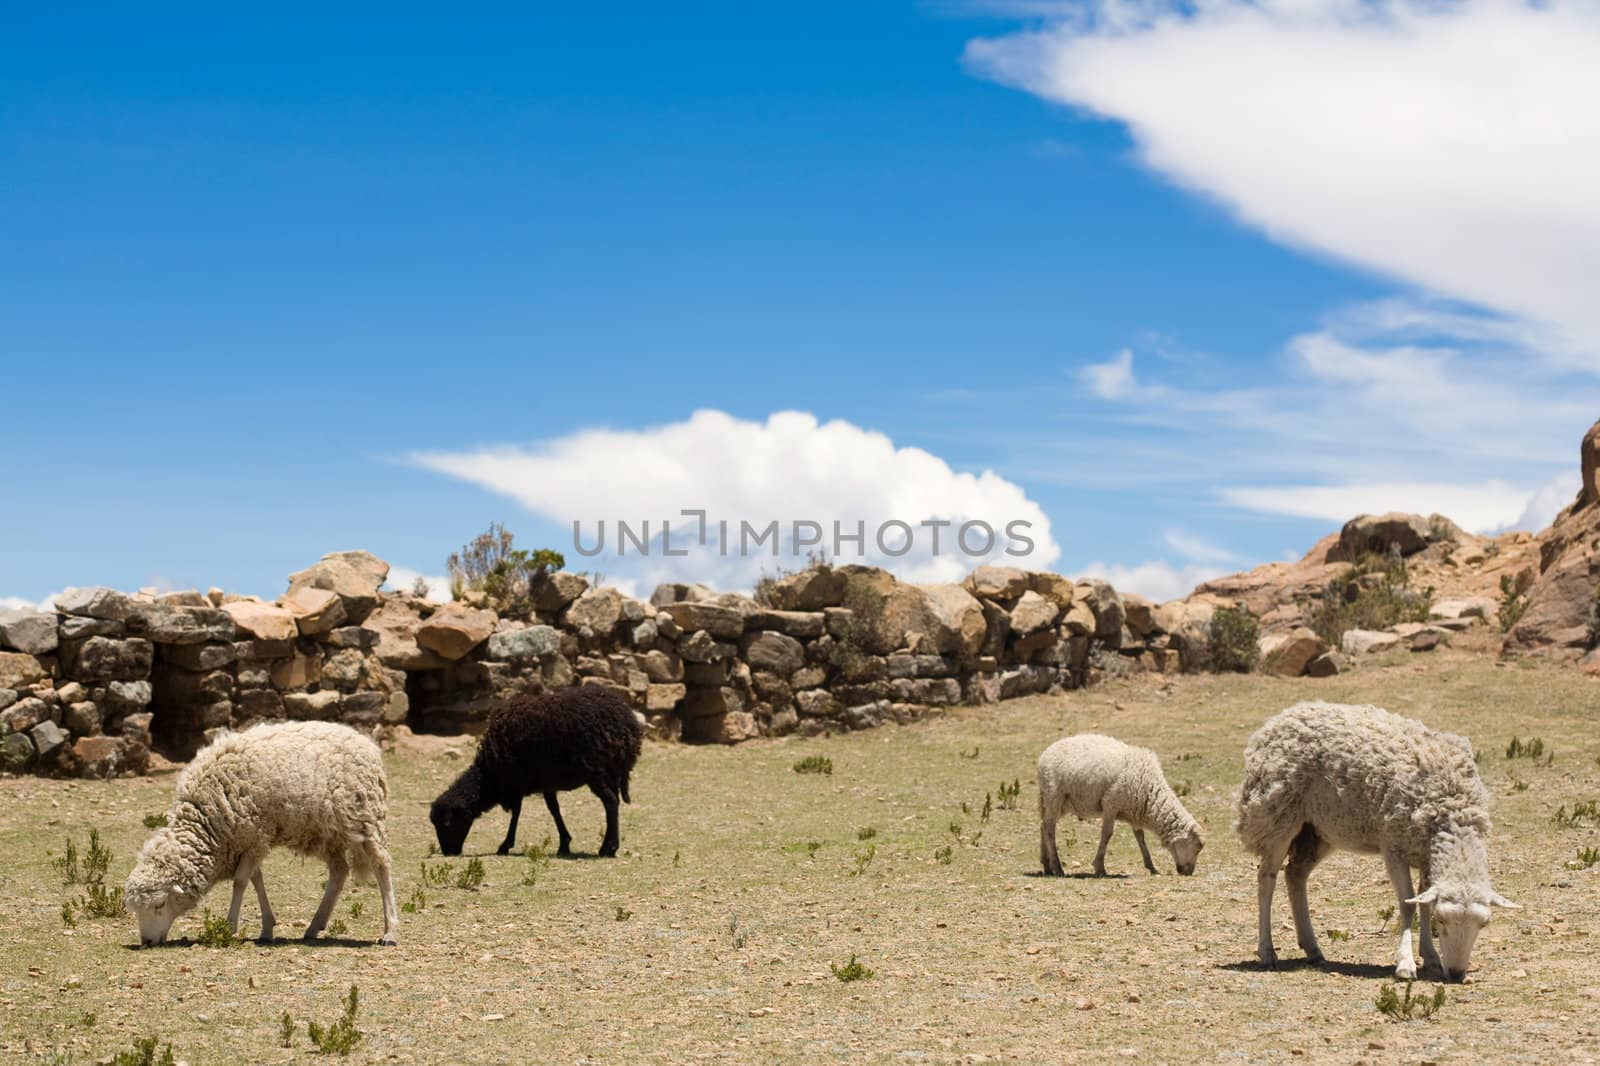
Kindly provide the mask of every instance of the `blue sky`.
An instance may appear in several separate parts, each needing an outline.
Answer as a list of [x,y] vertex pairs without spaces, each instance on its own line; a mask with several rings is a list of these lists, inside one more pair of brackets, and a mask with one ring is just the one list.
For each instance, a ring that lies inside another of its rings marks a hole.
[[[1193,577],[1302,551],[1342,515],[1404,498],[1452,504],[1480,529],[1547,518],[1572,477],[1578,436],[1595,414],[1595,325],[1574,296],[1600,245],[1589,197],[1594,121],[1574,107],[1578,147],[1519,139],[1527,112],[1500,117],[1519,153],[1501,182],[1463,191],[1435,229],[1406,230],[1440,200],[1438,176],[1405,152],[1409,121],[1498,132],[1474,107],[1481,72],[1452,97],[1449,66],[1478,26],[1419,22],[1421,46],[1395,46],[1393,96],[1416,82],[1419,115],[1338,92],[1338,55],[1296,66],[1289,90],[1264,95],[1225,49],[1265,55],[1275,33],[1310,56],[1355,46],[1330,5],[1320,23],[1301,4],[1256,26],[1175,9],[1127,24],[1105,8],[1049,4],[537,5],[480,12],[406,6],[353,10],[10,12],[0,30],[0,371],[10,446],[0,471],[0,595],[34,601],[70,585],[221,587],[274,596],[288,573],[327,551],[361,546],[422,574],[493,519],[529,543],[570,544],[569,519],[659,514],[671,499],[759,519],[1008,506],[959,477],[989,470],[1047,518],[1058,570],[1099,569],[1161,595]],[[818,422],[815,461],[755,460],[779,411],[810,412]],[[1521,8],[1536,38],[1593,34],[1589,8]],[[1551,182],[1541,219],[1498,197],[1520,166]],[[738,584],[750,572],[694,559],[680,572]],[[676,497],[631,457],[677,460]],[[945,470],[878,448],[858,428],[932,455]],[[1517,65],[1505,59],[1508,92],[1553,92]],[[635,583],[663,575],[650,563],[594,563]],[[704,409],[729,416],[681,444],[693,414]],[[528,463],[488,472],[484,461],[511,448]],[[1544,221],[1573,236],[1558,253],[1537,232]],[[717,457],[738,448],[747,460],[733,477]],[[1182,66],[1220,38],[1215,64]]]

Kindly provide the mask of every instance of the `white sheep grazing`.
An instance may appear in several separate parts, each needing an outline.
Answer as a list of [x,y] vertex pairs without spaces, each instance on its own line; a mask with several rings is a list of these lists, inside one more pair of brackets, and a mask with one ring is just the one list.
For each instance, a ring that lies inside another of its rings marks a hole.
[[141,940],[146,946],[163,943],[175,918],[192,909],[216,882],[232,877],[233,893],[228,918],[230,932],[236,932],[245,884],[253,884],[261,911],[261,939],[271,940],[275,920],[265,890],[260,864],[272,846],[281,846],[328,863],[328,877],[323,899],[304,935],[309,940],[321,933],[352,868],[375,878],[383,900],[384,926],[380,944],[394,944],[398,921],[386,843],[387,783],[381,755],[375,743],[346,725],[297,721],[267,724],[224,735],[199,752],[177,781],[176,798],[168,820],[144,845],[124,890],[125,905],[138,916]]
[[[1298,703],[1267,721],[1248,741],[1236,828],[1246,849],[1258,855],[1258,953],[1262,964],[1276,964],[1269,913],[1277,874],[1287,858],[1286,885],[1300,946],[1311,962],[1321,961],[1307,901],[1307,880],[1314,866],[1335,849],[1382,855],[1399,902],[1400,939],[1394,972],[1403,981],[1416,978],[1411,929],[1416,906],[1421,906],[1421,950],[1424,963],[1459,981],[1466,973],[1473,943],[1491,917],[1491,907],[1516,907],[1491,889],[1487,861],[1490,797],[1478,776],[1470,744],[1462,737],[1432,730],[1418,722],[1375,707],[1314,702]],[[1438,920],[1444,957],[1434,950],[1430,918]],[[1413,893],[1411,868],[1420,870],[1420,894]]]
[[1069,812],[1084,820],[1099,817],[1102,823],[1099,847],[1094,860],[1094,874],[1105,877],[1105,853],[1118,819],[1131,824],[1147,871],[1157,873],[1145,840],[1144,830],[1152,827],[1174,858],[1178,874],[1191,875],[1203,843],[1201,828],[1169,787],[1155,753],[1099,734],[1081,734],[1056,741],[1045,750],[1037,763],[1041,822],[1041,863],[1046,876],[1064,876],[1056,842],[1056,821]]

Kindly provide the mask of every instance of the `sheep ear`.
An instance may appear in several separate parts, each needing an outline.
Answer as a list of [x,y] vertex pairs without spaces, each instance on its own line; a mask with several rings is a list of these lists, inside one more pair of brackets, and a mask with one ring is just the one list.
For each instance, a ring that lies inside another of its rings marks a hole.
[[1428,889],[1416,896],[1406,900],[1405,902],[1413,905],[1432,904],[1437,898],[1438,894],[1438,890],[1437,886],[1430,886]]
[[1490,906],[1513,910],[1522,909],[1521,905],[1515,903],[1507,899],[1495,892],[1491,891],[1489,900]]

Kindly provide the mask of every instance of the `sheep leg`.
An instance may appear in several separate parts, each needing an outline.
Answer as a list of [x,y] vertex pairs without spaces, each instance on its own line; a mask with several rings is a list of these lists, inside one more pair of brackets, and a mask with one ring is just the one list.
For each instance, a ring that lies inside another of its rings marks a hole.
[[548,791],[543,794],[549,811],[555,823],[559,837],[558,855],[571,855],[570,845],[572,838],[565,824],[560,811],[558,800],[558,794],[554,791]]
[[600,786],[590,785],[591,789],[602,802],[606,816],[606,828],[604,837],[598,853],[602,857],[614,857],[618,850],[620,841],[619,824],[619,798],[615,790],[609,786]]
[[1309,909],[1307,888],[1309,876],[1314,868],[1331,850],[1320,837],[1304,829],[1294,843],[1286,872],[1286,885],[1297,934],[1297,940],[1308,961],[1319,964],[1324,958],[1317,941]]
[[1149,873],[1154,874],[1158,872],[1154,864],[1146,842],[1144,831],[1140,829],[1134,829],[1134,835],[1143,859],[1145,867]]
[[1100,840],[1098,848],[1094,861],[1094,872],[1096,876],[1106,876],[1105,857],[1107,849],[1115,828],[1115,816],[1108,815],[1103,818]]
[[233,878],[232,894],[228,916],[228,925],[230,936],[237,933],[240,914],[245,886],[250,883],[258,866],[258,861],[248,854],[240,859]]
[[1064,871],[1057,848],[1056,823],[1054,819],[1041,820],[1041,865],[1045,876],[1064,877]]
[[1398,912],[1401,935],[1396,954],[1396,977],[1401,980],[1414,980],[1416,976],[1416,966],[1412,948],[1412,928],[1417,906],[1407,901],[1414,897],[1410,867],[1405,858],[1393,852],[1385,852],[1384,857],[1388,874],[1398,899]]
[[309,940],[316,939],[328,922],[335,904],[349,874],[349,863],[343,855],[336,855],[328,861],[328,879],[323,898],[311,922],[304,933],[304,939]]
[[1258,868],[1258,959],[1266,967],[1276,967],[1277,958],[1273,943],[1271,924],[1271,910],[1277,875],[1287,854],[1287,846],[1262,855]]
[[[1442,977],[1446,976],[1442,961],[1436,949],[1431,928],[1433,909],[1433,904],[1421,904],[1419,918],[1420,950],[1423,968],[1433,967]],[[1418,879],[1418,891],[1425,893],[1429,885],[1428,878],[1424,876]]]
[[503,856],[508,855],[514,846],[517,829],[522,803],[522,796],[517,796],[509,806],[511,817],[506,836],[497,849],[497,854]]
[[368,849],[369,866],[371,865],[383,904],[384,914],[384,926],[378,944],[388,946],[395,946],[398,923],[398,911],[392,882],[390,858],[385,848],[373,846]]
[[261,916],[261,931],[259,939],[263,942],[270,942],[273,937],[273,932],[275,925],[275,916],[269,904],[264,884],[264,878],[259,864],[250,879],[255,889]]

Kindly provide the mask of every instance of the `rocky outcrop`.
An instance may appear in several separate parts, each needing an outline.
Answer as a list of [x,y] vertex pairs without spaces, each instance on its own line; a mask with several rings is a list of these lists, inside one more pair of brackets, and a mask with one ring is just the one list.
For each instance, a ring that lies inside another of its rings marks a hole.
[[1600,640],[1600,603],[1596,596],[1600,586],[1600,479],[1596,456],[1600,456],[1600,421],[1586,432],[1580,448],[1582,483],[1577,500],[1557,517],[1551,528],[1542,535],[1536,574],[1527,584],[1525,609],[1505,640],[1508,650],[1528,651],[1563,659],[1579,659]]

